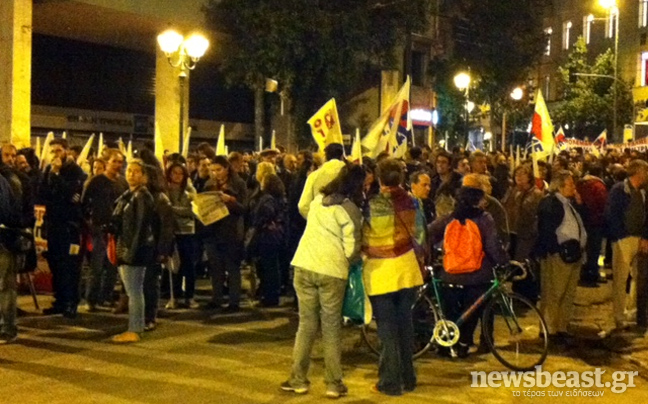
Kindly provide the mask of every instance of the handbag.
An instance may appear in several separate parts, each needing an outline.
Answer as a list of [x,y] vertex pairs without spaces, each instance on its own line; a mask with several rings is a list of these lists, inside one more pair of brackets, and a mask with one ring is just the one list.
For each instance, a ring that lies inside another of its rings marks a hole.
[[564,263],[570,264],[575,263],[581,260],[582,256],[582,251],[580,241],[575,239],[570,239],[559,244],[559,254]]
[[350,266],[346,289],[343,303],[342,316],[347,320],[354,324],[360,325],[365,324],[365,294],[362,276],[362,261],[358,261]]

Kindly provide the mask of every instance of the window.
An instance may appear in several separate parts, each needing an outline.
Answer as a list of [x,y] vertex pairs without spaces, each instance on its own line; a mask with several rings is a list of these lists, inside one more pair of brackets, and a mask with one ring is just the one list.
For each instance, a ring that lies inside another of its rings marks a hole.
[[640,67],[640,86],[644,87],[648,85],[648,52],[644,52],[641,54]]
[[616,20],[618,11],[615,10],[610,12],[608,17],[606,20],[606,38],[612,38],[616,35],[615,28]]
[[647,27],[648,25],[648,0],[639,0],[639,19],[638,23],[639,27]]
[[544,54],[547,56],[549,56],[551,51],[551,42],[552,28],[549,27],[544,30],[545,34],[547,38],[545,39],[547,40],[545,52]]
[[572,26],[572,21],[568,21],[563,23],[563,42],[562,46],[565,50],[569,49],[570,43],[570,33]]
[[425,52],[415,51],[411,51],[411,72],[412,84],[416,86],[424,86],[425,82],[425,78],[426,62],[427,55]]
[[589,15],[584,17],[583,20],[583,37],[585,40],[586,44],[589,44],[591,39],[592,24],[594,20],[594,16],[591,14]]
[[544,97],[547,101],[548,100],[550,99],[550,77],[548,74],[544,79]]

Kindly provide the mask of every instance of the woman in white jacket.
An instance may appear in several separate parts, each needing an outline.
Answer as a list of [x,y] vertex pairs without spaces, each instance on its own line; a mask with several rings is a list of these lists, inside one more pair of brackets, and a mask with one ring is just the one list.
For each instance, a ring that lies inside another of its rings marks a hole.
[[321,321],[325,368],[326,397],[337,398],[347,394],[347,387],[342,383],[341,354],[339,343],[342,318],[341,314],[350,263],[359,259],[362,215],[360,209],[365,174],[362,166],[352,165],[344,167],[338,176],[330,183],[322,189],[322,194],[318,195],[310,205],[305,232],[301,239],[295,255],[291,264],[295,267],[294,284],[298,299],[300,320],[293,352],[293,365],[290,379],[281,385],[282,390],[304,395],[310,386],[307,377],[312,347]]

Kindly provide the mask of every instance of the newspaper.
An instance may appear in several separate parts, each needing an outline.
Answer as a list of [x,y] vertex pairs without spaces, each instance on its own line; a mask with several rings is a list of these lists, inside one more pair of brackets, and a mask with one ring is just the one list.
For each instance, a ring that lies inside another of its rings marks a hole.
[[210,225],[220,220],[229,215],[229,211],[228,209],[222,200],[218,192],[205,192],[194,195],[192,203],[192,210],[197,218],[206,226]]

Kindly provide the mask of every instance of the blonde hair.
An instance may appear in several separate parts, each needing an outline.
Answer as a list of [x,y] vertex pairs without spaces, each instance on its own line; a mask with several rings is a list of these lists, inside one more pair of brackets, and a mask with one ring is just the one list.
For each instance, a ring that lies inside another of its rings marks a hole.
[[262,184],[265,177],[270,174],[276,174],[275,165],[269,162],[260,162],[257,167],[256,172],[256,180],[261,184]]

